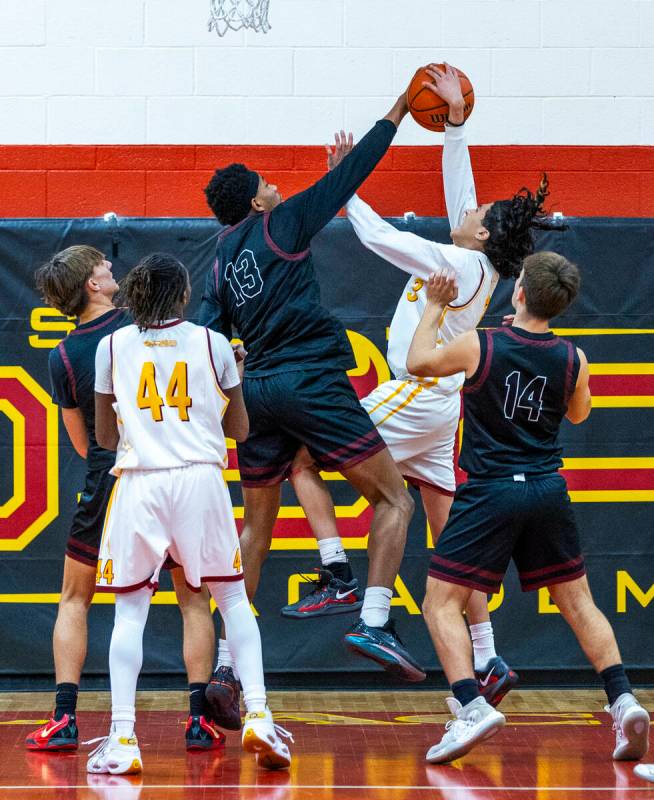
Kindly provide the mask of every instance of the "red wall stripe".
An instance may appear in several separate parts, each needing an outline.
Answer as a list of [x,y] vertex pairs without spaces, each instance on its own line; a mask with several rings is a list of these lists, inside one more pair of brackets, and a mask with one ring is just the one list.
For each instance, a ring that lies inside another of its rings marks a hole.
[[[202,190],[214,168],[239,160],[264,174],[286,197],[307,187],[324,173],[324,149],[319,146],[46,146],[0,146],[0,217],[53,217],[98,216],[109,210],[129,216],[208,216]],[[536,187],[543,169],[549,172],[551,185],[550,208],[572,216],[654,216],[654,193],[650,190],[654,175],[654,147],[548,146],[482,146],[470,148],[481,202],[511,195],[521,185]],[[392,147],[361,191],[384,216],[398,216],[409,210],[423,216],[444,215],[440,176],[441,147]]]

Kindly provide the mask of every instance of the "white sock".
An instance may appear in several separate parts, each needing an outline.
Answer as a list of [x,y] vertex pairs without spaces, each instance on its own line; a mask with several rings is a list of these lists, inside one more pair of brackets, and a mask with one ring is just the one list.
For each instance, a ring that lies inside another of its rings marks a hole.
[[343,547],[342,542],[340,537],[326,538],[328,539],[317,540],[321,559],[322,566],[336,562],[345,563],[348,561],[347,555]]
[[[134,732],[135,716],[133,712],[131,712],[131,717],[129,710],[121,711],[121,709],[114,706],[112,706],[112,727],[114,732],[121,737],[131,738]],[[121,718],[124,713],[125,719]]]
[[230,651],[228,642],[224,639],[219,639],[218,660],[217,658],[216,671],[220,667],[227,667],[231,668],[235,678],[238,680],[238,674],[235,663]]
[[492,623],[490,621],[482,623],[474,624],[469,626],[470,633],[473,645],[474,659],[474,667],[476,671],[480,671],[484,669],[490,659],[496,657],[496,653],[494,643],[494,637]]
[[373,627],[383,627],[388,620],[390,612],[390,604],[392,596],[392,590],[385,587],[374,586],[366,588],[364,598],[361,616],[366,625]]
[[266,707],[266,694],[263,670],[261,643],[259,629],[248,600],[243,581],[236,582],[212,582],[207,584],[210,592],[224,621],[229,649],[239,673],[247,712],[263,711]]
[[152,589],[144,588],[133,592],[116,594],[115,618],[109,653],[109,662],[112,704],[112,724],[119,735],[130,737],[133,731],[135,720],[135,702],[136,686],[143,659],[143,633],[147,619],[152,596]]

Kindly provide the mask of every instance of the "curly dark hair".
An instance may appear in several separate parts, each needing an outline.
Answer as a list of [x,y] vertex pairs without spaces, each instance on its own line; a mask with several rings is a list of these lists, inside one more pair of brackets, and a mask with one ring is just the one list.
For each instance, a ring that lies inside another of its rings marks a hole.
[[178,314],[185,301],[185,296],[189,283],[189,275],[185,266],[173,256],[165,253],[155,253],[145,257],[130,271],[121,284],[121,298],[128,308],[136,324],[141,331],[158,325]]
[[247,216],[251,209],[251,199],[256,193],[256,189],[252,192],[254,175],[258,184],[258,176],[241,163],[234,163],[225,168],[216,170],[204,191],[209,206],[220,223],[229,226],[235,225]]
[[554,222],[546,216],[543,206],[545,199],[549,194],[549,180],[545,173],[535,194],[524,187],[510,199],[494,202],[486,214],[482,223],[490,234],[484,245],[484,252],[498,272],[501,278],[509,279],[518,277],[524,258],[534,252],[533,230],[537,229],[544,230],[565,229],[566,226]]

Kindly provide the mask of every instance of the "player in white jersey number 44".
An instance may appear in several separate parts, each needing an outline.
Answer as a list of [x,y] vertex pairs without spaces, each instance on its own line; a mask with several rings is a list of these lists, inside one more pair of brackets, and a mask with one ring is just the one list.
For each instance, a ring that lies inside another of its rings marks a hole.
[[[407,371],[406,361],[409,345],[426,306],[425,285],[430,275],[441,268],[453,271],[460,291],[455,302],[447,306],[433,335],[443,346],[458,335],[475,328],[483,316],[499,279],[514,278],[524,257],[534,250],[532,229],[552,227],[543,215],[542,205],[548,190],[545,177],[535,196],[524,188],[510,199],[478,205],[463,123],[463,101],[458,74],[447,65],[444,72],[433,66],[428,70],[434,81],[427,87],[449,103],[449,119],[445,132],[442,165],[445,198],[453,244],[445,245],[394,228],[356,195],[345,207],[355,232],[365,246],[410,275],[391,322],[387,358],[395,379],[382,384],[362,401],[406,480],[419,490],[435,543],[447,519],[455,490],[453,451],[460,410],[459,391],[463,382],[463,373],[444,378],[416,378]],[[496,653],[485,595],[474,592],[466,611],[474,646],[475,666],[483,694],[495,705],[517,681],[517,676]],[[301,452],[291,479],[323,553],[345,560],[330,499],[308,457]],[[327,574],[337,572],[336,580],[320,586],[308,597],[281,612],[295,618],[336,612],[336,592],[345,580],[352,587],[354,579],[348,568],[322,560]],[[328,161],[330,169],[348,154],[353,140],[342,132]],[[350,643],[356,650],[367,636],[365,631],[352,632]]]
[[241,442],[247,437],[249,425],[236,364],[229,342],[222,335],[181,319],[191,294],[187,269],[171,255],[157,254],[149,256],[130,272],[123,284],[124,298],[135,322],[100,341],[96,355],[96,438],[102,447],[118,451],[114,472],[119,476],[107,512],[97,571],[97,590],[116,593],[116,611],[109,656],[112,696],[112,726],[109,734],[89,757],[87,771],[97,773],[141,772],[142,760],[134,729],[136,684],[143,657],[142,639],[153,591],[157,588],[159,572],[168,557],[183,568],[187,585],[197,591],[206,584],[220,611],[240,675],[247,712],[241,736],[244,750],[256,753],[260,765],[270,769],[289,767],[291,756],[284,740],[291,735],[274,725],[266,700],[259,630],[245,592],[239,543],[229,493],[221,471],[227,466],[226,434]]

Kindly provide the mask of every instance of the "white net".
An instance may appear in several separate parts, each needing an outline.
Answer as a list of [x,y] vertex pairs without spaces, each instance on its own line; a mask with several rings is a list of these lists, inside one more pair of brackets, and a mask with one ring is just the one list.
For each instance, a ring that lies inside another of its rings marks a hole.
[[256,32],[267,33],[271,27],[268,21],[268,13],[270,0],[211,0],[209,30],[215,30],[221,38],[229,30],[238,30],[242,28],[249,28]]

